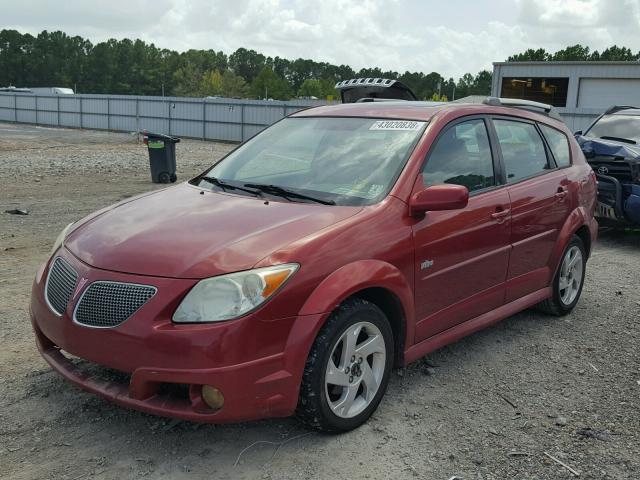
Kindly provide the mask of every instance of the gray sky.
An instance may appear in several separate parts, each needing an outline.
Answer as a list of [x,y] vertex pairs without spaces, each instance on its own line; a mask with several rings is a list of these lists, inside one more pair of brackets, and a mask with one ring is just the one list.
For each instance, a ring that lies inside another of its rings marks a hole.
[[16,1],[2,0],[0,28],[11,28],[34,34],[42,30],[62,30],[72,35],[81,35],[95,43],[110,38],[140,38],[156,45],[181,51],[191,48],[221,50],[228,54],[239,47],[253,48],[267,55],[294,59],[300,57],[349,65],[356,69],[373,66],[400,71],[437,71],[445,76],[455,76],[491,67],[492,61],[504,61],[510,54],[541,47],[553,51],[578,43],[600,50],[614,44],[640,51],[640,0],[327,0],[113,0],[98,3],[85,0],[65,0],[56,2],[29,0]]

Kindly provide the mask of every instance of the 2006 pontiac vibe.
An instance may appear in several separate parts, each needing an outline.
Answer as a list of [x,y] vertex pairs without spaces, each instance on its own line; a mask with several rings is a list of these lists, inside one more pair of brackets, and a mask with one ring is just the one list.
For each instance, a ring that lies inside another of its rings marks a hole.
[[[369,102],[320,107],[298,112],[269,127],[192,181],[123,201],[64,228],[49,259],[37,272],[32,292],[31,316],[39,351],[53,368],[70,381],[117,404],[156,414],[203,422],[230,422],[296,414],[308,425],[327,431],[347,431],[365,422],[382,400],[392,367],[407,364],[440,347],[534,305],[555,316],[570,313],[580,298],[586,265],[598,228],[593,218],[597,183],[577,144],[563,123],[541,111],[506,106],[495,100],[481,104],[433,104],[409,101]],[[127,374],[123,383],[88,374],[71,356]]]

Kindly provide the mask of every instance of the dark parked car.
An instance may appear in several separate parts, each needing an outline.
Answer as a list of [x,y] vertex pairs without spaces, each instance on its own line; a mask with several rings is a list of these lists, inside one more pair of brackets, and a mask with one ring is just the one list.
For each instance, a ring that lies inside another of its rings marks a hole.
[[626,225],[640,225],[640,108],[628,106],[616,106],[610,108],[593,123],[584,133],[576,131],[576,138],[589,163],[597,174],[598,184],[598,201],[597,216]]
[[[372,414],[383,397],[392,367],[408,364],[437,349],[531,306],[557,316],[569,313],[580,299],[588,257],[597,234],[595,177],[571,133],[544,105],[529,103],[513,109],[492,98],[482,104],[429,104],[414,101],[366,102],[314,108],[295,113],[263,131],[191,181],[126,200],[92,214],[62,231],[48,261],[38,269],[33,286],[31,316],[39,350],[50,365],[72,383],[118,404],[156,414],[204,422],[231,422],[296,414],[310,426],[331,432],[356,428]],[[70,355],[122,372],[118,377],[92,376]]]

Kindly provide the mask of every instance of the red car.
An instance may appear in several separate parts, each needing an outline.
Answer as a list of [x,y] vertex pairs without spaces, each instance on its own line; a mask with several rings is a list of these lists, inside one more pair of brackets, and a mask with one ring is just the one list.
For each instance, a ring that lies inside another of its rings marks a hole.
[[392,367],[406,365],[443,346],[527,308],[537,306],[554,315],[568,314],[579,301],[586,263],[596,237],[596,178],[566,125],[532,105],[515,109],[494,98],[481,104],[432,104],[412,101],[368,102],[319,107],[295,113],[259,133],[194,180],[117,203],[67,227],[57,240],[50,260],[38,270],[32,292],[31,316],[39,350],[53,368],[70,381],[117,404],[156,414],[203,422],[231,422],[296,414],[307,424],[326,431],[345,431],[361,425],[376,409],[386,389]]

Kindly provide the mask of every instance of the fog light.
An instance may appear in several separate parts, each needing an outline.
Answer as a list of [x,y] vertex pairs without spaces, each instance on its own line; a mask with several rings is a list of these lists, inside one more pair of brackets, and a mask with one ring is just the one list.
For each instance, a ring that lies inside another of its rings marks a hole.
[[213,386],[207,385],[202,386],[202,397],[206,404],[210,407],[215,410],[221,409],[224,403],[224,398],[222,392]]

